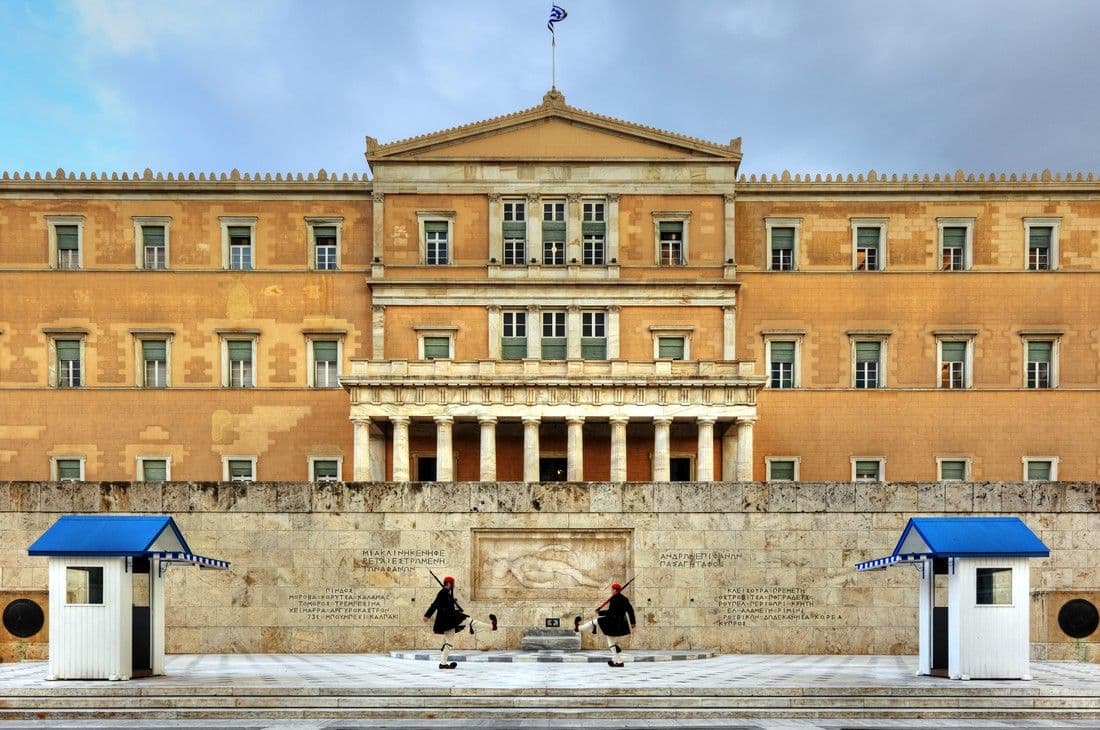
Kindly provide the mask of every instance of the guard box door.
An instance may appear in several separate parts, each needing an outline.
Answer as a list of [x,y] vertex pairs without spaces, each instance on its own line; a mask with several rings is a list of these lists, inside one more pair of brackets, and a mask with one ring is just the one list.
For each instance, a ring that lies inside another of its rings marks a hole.
[[133,603],[132,608],[132,660],[131,677],[146,677],[152,675],[152,627],[151,623],[152,579],[150,568],[151,561],[147,558],[134,558],[131,574]]
[[932,561],[933,567],[932,594],[932,629],[931,638],[932,644],[930,674],[936,676],[948,677],[949,648],[948,628],[948,559],[938,558]]

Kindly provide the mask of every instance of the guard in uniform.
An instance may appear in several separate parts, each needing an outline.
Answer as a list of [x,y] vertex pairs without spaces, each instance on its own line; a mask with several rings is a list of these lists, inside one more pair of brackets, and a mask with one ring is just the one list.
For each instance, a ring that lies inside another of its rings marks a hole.
[[612,595],[608,600],[605,608],[597,609],[597,616],[590,621],[582,624],[582,617],[578,615],[574,620],[574,632],[590,630],[594,633],[603,633],[607,639],[608,648],[612,651],[612,658],[607,662],[611,667],[623,667],[622,650],[616,640],[631,634],[636,624],[634,609],[630,601],[621,593],[622,587],[619,583],[612,583]]
[[433,633],[444,635],[445,639],[441,649],[440,669],[456,669],[457,663],[448,661],[449,655],[453,647],[449,640],[468,627],[471,635],[475,634],[478,627],[490,627],[492,631],[497,631],[497,618],[495,614],[489,614],[489,623],[470,618],[463,610],[454,596],[455,578],[448,576],[442,580],[442,586],[433,602],[424,614],[423,621],[427,622],[434,615]]

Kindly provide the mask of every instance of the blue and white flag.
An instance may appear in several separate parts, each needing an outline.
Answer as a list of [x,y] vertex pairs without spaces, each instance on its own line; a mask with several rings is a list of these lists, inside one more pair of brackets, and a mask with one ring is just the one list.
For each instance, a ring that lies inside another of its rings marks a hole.
[[564,20],[567,16],[567,12],[561,7],[555,4],[552,7],[547,25],[548,28],[553,34],[554,30],[554,23]]

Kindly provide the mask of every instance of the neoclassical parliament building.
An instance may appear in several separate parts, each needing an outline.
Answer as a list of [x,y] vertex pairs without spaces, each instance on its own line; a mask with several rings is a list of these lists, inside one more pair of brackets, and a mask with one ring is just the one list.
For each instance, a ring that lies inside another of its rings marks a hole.
[[0,183],[0,480],[205,481],[992,481],[1100,479],[1100,179],[1074,172],[739,176],[741,139],[718,144],[570,107],[554,89],[534,108],[387,144],[367,138],[368,175],[204,173],[2,173]]

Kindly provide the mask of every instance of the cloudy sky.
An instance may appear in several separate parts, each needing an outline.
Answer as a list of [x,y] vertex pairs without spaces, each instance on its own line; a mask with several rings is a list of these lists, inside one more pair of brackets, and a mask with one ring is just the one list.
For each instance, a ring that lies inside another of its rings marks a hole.
[[[312,0],[80,0],[0,0],[0,20],[7,32],[0,50],[0,170],[210,170],[364,172],[364,135],[391,141],[537,105],[550,85],[549,1],[524,0]],[[558,25],[557,84],[573,106],[718,142],[744,137],[744,172],[907,172],[1069,170],[1100,171],[1100,54],[1096,53],[1100,3],[1092,0],[868,0],[864,1],[646,0],[559,0],[570,16]]]

